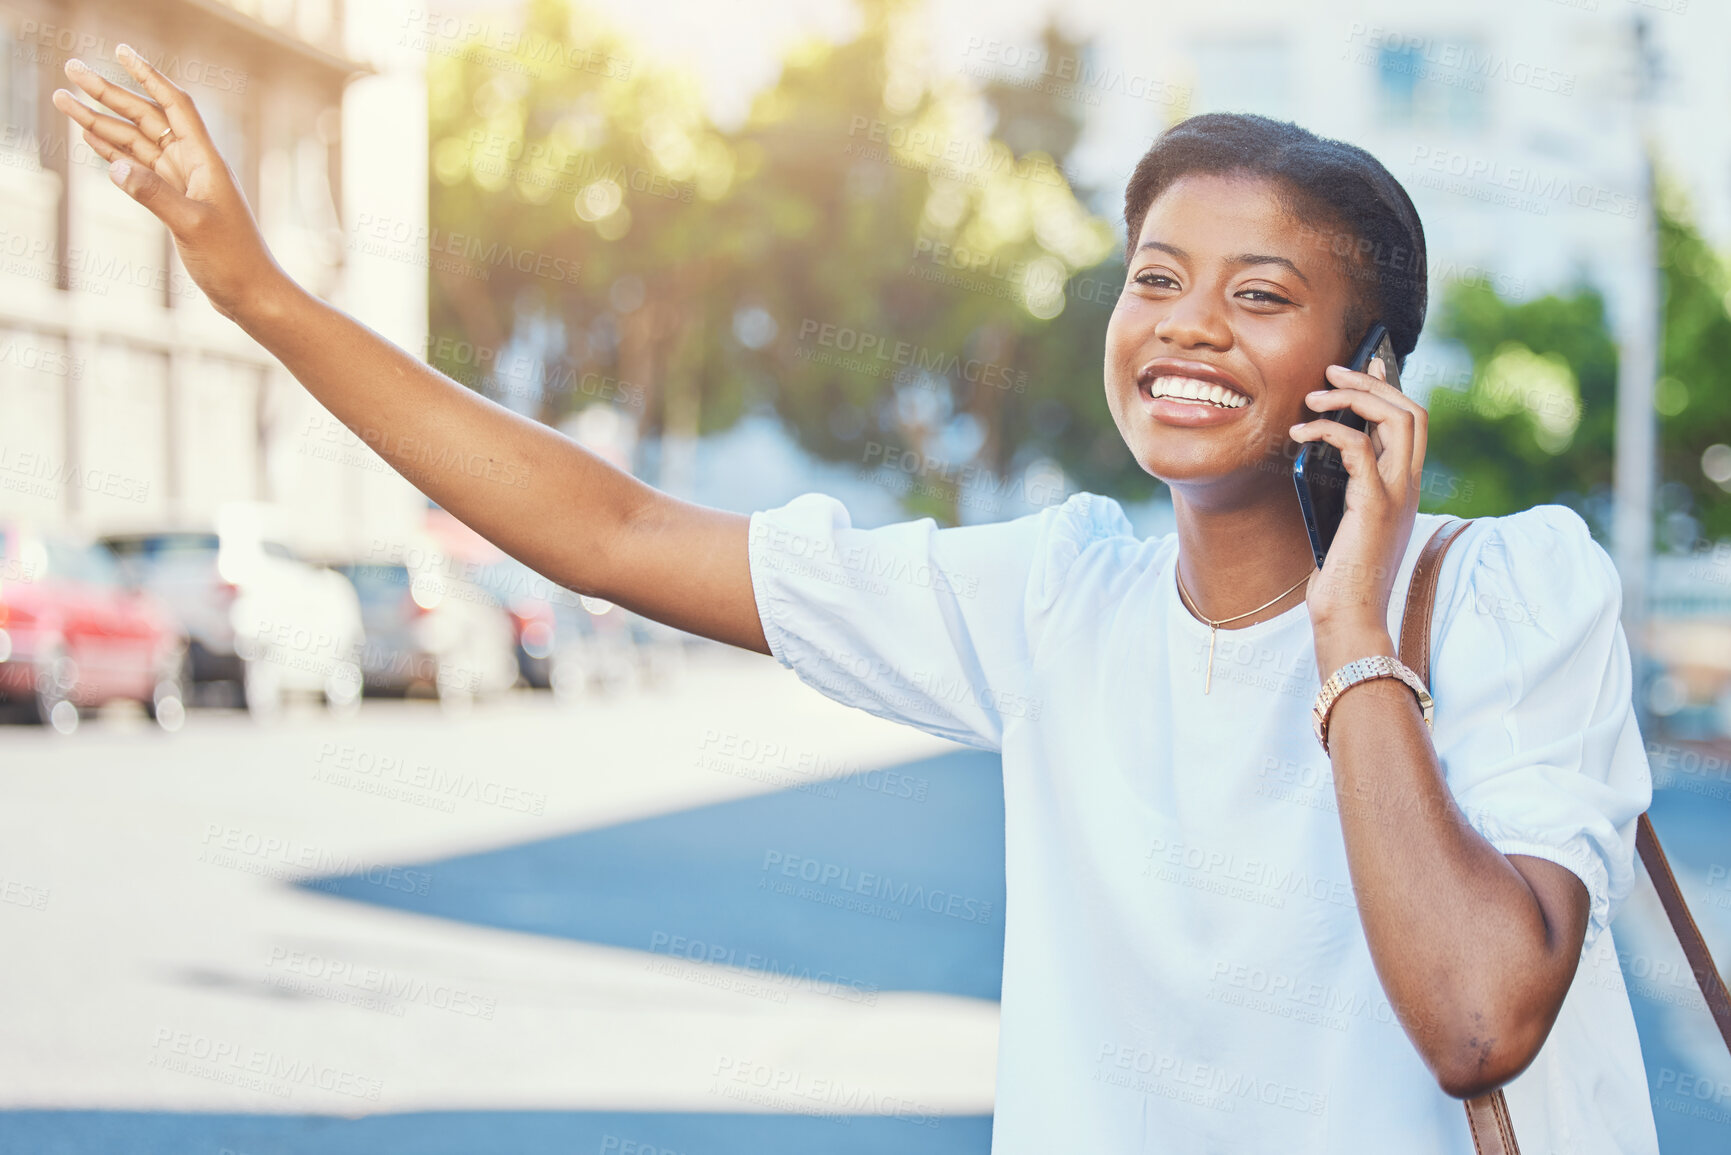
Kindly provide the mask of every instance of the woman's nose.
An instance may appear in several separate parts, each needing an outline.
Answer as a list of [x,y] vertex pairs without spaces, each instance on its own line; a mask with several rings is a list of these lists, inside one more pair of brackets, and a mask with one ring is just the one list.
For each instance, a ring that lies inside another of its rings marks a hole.
[[1222,309],[1210,295],[1193,290],[1171,301],[1155,328],[1155,336],[1180,348],[1204,347],[1221,350],[1231,345],[1231,333]]

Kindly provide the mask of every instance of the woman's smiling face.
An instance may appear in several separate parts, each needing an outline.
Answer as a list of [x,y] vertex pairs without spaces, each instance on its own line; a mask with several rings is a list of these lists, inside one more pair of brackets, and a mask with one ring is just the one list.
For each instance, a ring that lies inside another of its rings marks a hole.
[[1305,393],[1324,386],[1324,369],[1348,356],[1353,342],[1345,333],[1353,296],[1348,278],[1327,244],[1306,244],[1319,235],[1292,216],[1278,187],[1259,177],[1196,174],[1178,178],[1149,206],[1129,262],[1127,282],[1109,322],[1105,347],[1105,386],[1109,408],[1128,447],[1146,472],[1197,498],[1208,491],[1231,503],[1280,487],[1290,494],[1291,426],[1314,415],[1304,406]]

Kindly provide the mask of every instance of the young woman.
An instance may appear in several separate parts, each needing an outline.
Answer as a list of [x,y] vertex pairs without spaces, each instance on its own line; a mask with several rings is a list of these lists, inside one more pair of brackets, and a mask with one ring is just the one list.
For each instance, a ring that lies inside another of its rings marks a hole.
[[[67,75],[105,109],[55,93],[121,187],[169,226],[186,267],[213,303],[279,358],[316,398],[445,508],[548,577],[675,626],[775,657],[836,699],[1004,756],[1008,900],[994,1151],[1007,1155],[1064,1151],[1471,1153],[1462,1099],[1505,1084],[1519,1140],[1529,1152],[1656,1152],[1641,1054],[1607,923],[1633,882],[1633,824],[1650,800],[1650,778],[1634,721],[1616,574],[1577,516],[1551,505],[1474,524],[1448,554],[1435,615],[1435,732],[1393,663],[1334,697],[1322,747],[1310,714],[1321,681],[1359,658],[1392,658],[1408,575],[1440,518],[1418,515],[1426,412],[1380,377],[1340,366],[1373,318],[1387,323],[1402,358],[1416,343],[1425,309],[1424,236],[1409,198],[1366,152],[1258,117],[1200,116],[1164,132],[1137,167],[1126,196],[1129,273],[1105,340],[1105,399],[1132,454],[1174,494],[1177,533],[1139,541],[1113,500],[1084,493],[1039,514],[992,526],[938,529],[928,520],[858,531],[837,501],[815,494],[746,518],[674,500],[434,371],[292,283],[268,254],[240,192],[185,93],[122,48],[146,99],[72,62]],[[1289,475],[1295,442],[1336,445],[1350,474],[1345,518],[1323,568],[1316,572]],[[530,480],[525,488],[426,465],[481,457]],[[1370,422],[1363,434],[1317,416],[1346,407]]]

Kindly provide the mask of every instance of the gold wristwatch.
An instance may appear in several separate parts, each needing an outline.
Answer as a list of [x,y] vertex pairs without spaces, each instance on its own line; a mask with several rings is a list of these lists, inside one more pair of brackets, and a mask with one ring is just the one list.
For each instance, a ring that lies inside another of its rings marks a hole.
[[1326,753],[1328,749],[1327,739],[1328,719],[1335,703],[1345,690],[1362,682],[1385,678],[1397,679],[1413,691],[1417,698],[1427,728],[1433,725],[1434,704],[1430,693],[1414,671],[1396,659],[1385,655],[1377,655],[1350,662],[1340,668],[1324,682],[1314,702],[1312,711],[1314,733]]

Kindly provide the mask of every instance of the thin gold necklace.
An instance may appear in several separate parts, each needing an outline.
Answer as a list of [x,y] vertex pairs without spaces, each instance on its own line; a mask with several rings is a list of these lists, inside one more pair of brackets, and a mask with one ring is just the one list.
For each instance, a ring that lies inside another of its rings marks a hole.
[[1208,618],[1199,611],[1184,585],[1180,566],[1175,563],[1177,583],[1181,598],[1189,611],[1210,627],[1209,650],[1204,692],[1208,694],[1211,688],[1211,680],[1217,631],[1221,626],[1255,614],[1275,604],[1305,584],[1316,571],[1314,568],[1292,586],[1256,608],[1234,616],[1216,620]]

